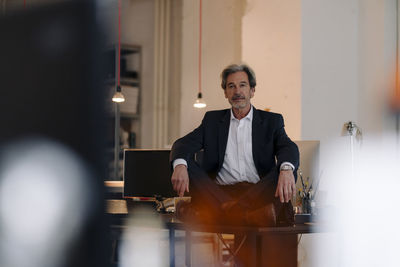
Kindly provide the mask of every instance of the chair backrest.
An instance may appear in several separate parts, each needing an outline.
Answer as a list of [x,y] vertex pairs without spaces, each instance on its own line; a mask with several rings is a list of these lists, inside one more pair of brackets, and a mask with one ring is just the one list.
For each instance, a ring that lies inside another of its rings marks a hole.
[[297,190],[303,187],[302,186],[300,175],[300,171],[301,171],[305,184],[309,176],[309,185],[314,181],[313,188],[314,190],[317,183],[318,183],[317,178],[318,180],[320,175],[319,164],[319,159],[320,141],[312,140],[308,141],[294,141],[298,146],[300,154],[300,164],[298,172],[298,179],[296,185]]

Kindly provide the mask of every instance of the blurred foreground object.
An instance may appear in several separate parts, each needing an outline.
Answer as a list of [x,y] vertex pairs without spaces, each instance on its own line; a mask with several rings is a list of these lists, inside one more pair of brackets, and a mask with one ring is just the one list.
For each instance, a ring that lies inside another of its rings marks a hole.
[[123,234],[122,241],[120,248],[120,267],[140,266],[153,267],[166,266],[168,255],[168,251],[165,246],[162,245],[162,241],[168,240],[168,232],[162,230],[162,223],[159,216],[150,208],[143,207],[139,207],[134,209],[126,225],[126,229]]
[[8,12],[0,20],[0,30],[2,37],[0,44],[0,77],[2,88],[0,99],[0,151],[1,157],[0,174],[1,206],[0,235],[0,266],[14,267],[27,266],[33,267],[82,266],[107,266],[107,227],[103,215],[103,178],[105,174],[103,159],[104,151],[104,97],[101,57],[102,41],[98,37],[99,30],[96,24],[95,2],[81,1],[62,2],[29,8],[17,13]]
[[[314,266],[349,266],[353,267],[384,266],[399,266],[400,260],[398,256],[400,235],[400,230],[397,226],[400,216],[397,211],[397,207],[400,200],[399,187],[400,175],[397,170],[400,162],[398,147],[396,147],[395,133],[391,133],[382,138],[378,135],[373,139],[371,135],[357,152],[357,156],[354,160],[354,174],[351,170],[346,158],[338,143],[331,143],[331,156],[330,161],[332,168],[327,171],[327,182],[333,205],[330,213],[329,222],[331,229],[335,229],[334,235],[324,243],[320,242],[315,254],[317,261]],[[383,197],[376,198],[377,194]]]
[[67,148],[59,144],[42,140],[32,140],[10,145],[5,149],[3,148],[0,160],[0,235],[2,256],[0,262],[2,266],[34,266],[49,267],[62,266],[72,244],[77,241],[92,205],[88,180],[89,174],[82,161],[79,157]]

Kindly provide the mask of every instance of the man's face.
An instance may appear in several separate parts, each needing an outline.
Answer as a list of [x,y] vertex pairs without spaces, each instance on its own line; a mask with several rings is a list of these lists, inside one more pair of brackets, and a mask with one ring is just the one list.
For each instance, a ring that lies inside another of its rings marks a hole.
[[226,87],[224,91],[226,97],[233,108],[240,109],[245,109],[250,107],[250,100],[254,95],[254,88],[250,88],[248,77],[245,71],[241,71],[228,75],[227,79],[227,83]]

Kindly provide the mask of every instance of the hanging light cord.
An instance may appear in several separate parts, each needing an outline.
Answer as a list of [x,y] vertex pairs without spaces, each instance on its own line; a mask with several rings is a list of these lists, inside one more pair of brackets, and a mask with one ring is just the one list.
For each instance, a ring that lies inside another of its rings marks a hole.
[[198,80],[199,89],[198,89],[200,94],[202,92],[201,75],[202,57],[202,0],[199,0],[199,38],[199,49],[198,70],[198,74],[199,82]]
[[117,85],[120,86],[120,55],[121,57],[120,45],[121,27],[121,0],[118,0],[118,65],[117,67],[118,71],[117,76],[118,74],[117,81]]

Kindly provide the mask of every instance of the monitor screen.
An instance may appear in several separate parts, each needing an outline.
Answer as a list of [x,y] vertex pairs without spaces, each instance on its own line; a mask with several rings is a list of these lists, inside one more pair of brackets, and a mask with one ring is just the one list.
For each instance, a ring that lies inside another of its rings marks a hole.
[[176,197],[177,195],[172,188],[171,179],[171,168],[169,158],[170,150],[154,150],[132,149],[128,149],[124,151],[124,197],[153,197],[157,196],[166,197]]

